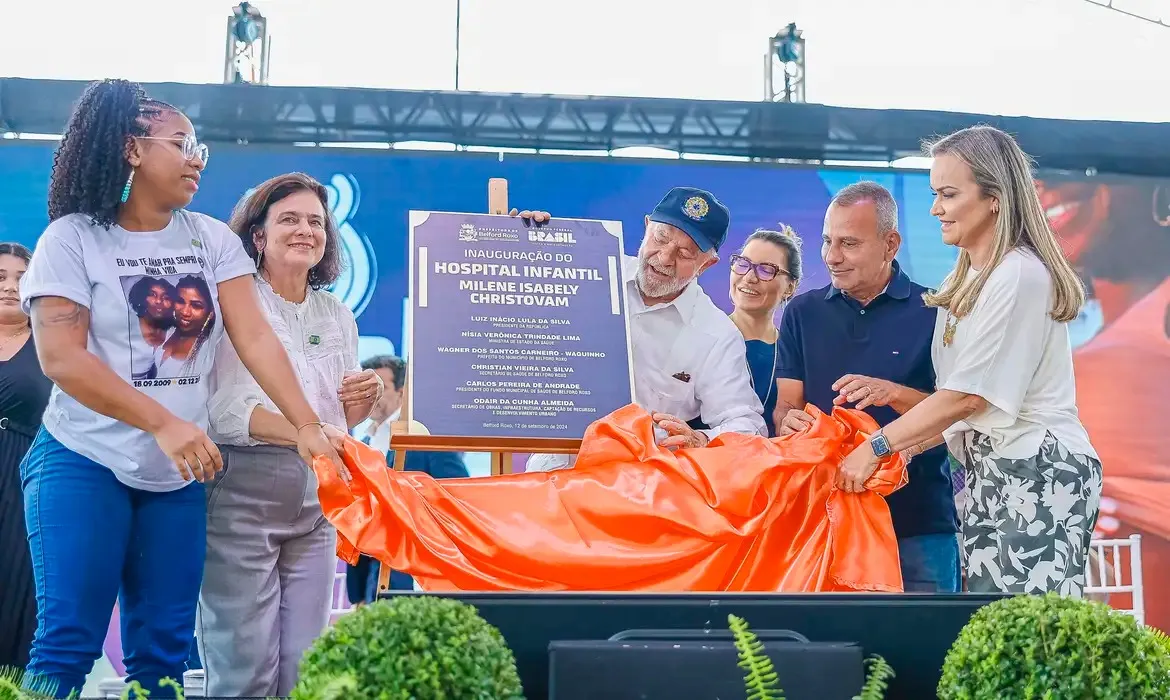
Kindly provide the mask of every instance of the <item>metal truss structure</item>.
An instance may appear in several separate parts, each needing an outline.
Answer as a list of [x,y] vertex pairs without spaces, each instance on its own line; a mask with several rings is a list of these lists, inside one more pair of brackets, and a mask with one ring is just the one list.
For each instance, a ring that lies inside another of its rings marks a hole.
[[[289,144],[426,141],[499,148],[610,150],[633,146],[653,146],[685,153],[736,156],[768,160],[815,162],[830,160],[884,162],[920,154],[921,140],[975,124],[991,124],[1012,132],[1045,169],[1170,176],[1170,124],[1070,121],[921,111],[850,109],[811,104],[609,97],[586,97],[455,92],[283,87],[240,84],[196,85],[165,83],[145,86],[150,94],[178,106],[191,118],[203,140],[222,143]],[[0,79],[0,132],[55,134],[62,132],[73,105],[86,84],[76,81]]]

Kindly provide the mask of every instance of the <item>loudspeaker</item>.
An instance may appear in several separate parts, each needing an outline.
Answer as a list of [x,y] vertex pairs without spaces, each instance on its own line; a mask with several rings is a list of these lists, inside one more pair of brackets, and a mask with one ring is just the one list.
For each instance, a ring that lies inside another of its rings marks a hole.
[[[682,698],[733,698],[745,696],[744,670],[740,668],[737,650],[727,631],[679,630],[633,630],[604,641],[555,641],[549,644],[549,700],[646,700]],[[864,682],[863,649],[851,643],[814,643],[790,631],[756,630],[766,654],[772,661],[778,678],[778,685],[787,700],[850,700],[858,693]]]

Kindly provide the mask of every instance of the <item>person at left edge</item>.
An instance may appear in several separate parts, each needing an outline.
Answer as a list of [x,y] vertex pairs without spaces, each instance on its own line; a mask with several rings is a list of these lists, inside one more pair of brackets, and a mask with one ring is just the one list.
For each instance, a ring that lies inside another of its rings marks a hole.
[[[645,219],[645,232],[637,256],[623,258],[622,270],[626,288],[634,372],[634,392],[637,403],[651,413],[656,424],[664,433],[658,444],[671,449],[705,446],[711,439],[726,431],[765,436],[767,428],[762,416],[762,404],[751,384],[743,336],[731,319],[714,304],[697,282],[699,275],[718,261],[718,250],[726,239],[731,213],[710,191],[678,186],[669,191]],[[534,455],[527,463],[526,471],[545,471],[571,466],[572,460],[566,455]],[[522,212],[537,223],[547,220],[547,213]],[[709,428],[696,429],[687,423],[697,420]]]
[[[49,225],[39,241],[21,285],[22,308],[31,312],[35,344],[43,371],[55,384],[40,429],[21,466],[28,537],[38,601],[38,625],[23,683],[63,697],[79,693],[102,648],[115,600],[119,600],[126,675],[158,697],[174,692],[158,683],[167,677],[180,683],[191,651],[205,546],[204,483],[222,467],[220,453],[208,437],[208,379],[216,346],[226,331],[265,391],[298,429],[297,447],[307,460],[319,455],[341,462],[304,395],[282,345],[263,315],[251,278],[256,269],[236,237],[223,222],[184,209],[191,201],[208,160],[208,149],[197,141],[192,123],[175,107],[147,97],[140,86],[120,79],[92,83],[79,100],[56,153],[49,192]],[[139,314],[149,311],[171,335],[159,347],[143,342]],[[149,294],[130,304],[131,290],[170,285],[178,294]]]
[[34,440],[53,385],[41,371],[32,339],[29,317],[21,310],[19,287],[32,253],[19,243],[0,242],[0,573],[0,668],[22,668],[26,665],[37,622],[35,586],[23,509],[23,496],[18,466]]
[[[208,697],[286,697],[291,694],[302,654],[328,625],[337,566],[335,530],[322,514],[315,473],[296,453],[296,426],[280,414],[241,359],[242,349],[229,341],[220,343],[211,380],[210,433],[220,447],[224,463],[223,473],[207,488],[207,555],[198,611],[199,654],[206,672],[205,691]],[[287,350],[300,383],[333,439],[343,440],[349,428],[365,420],[384,389],[374,370],[358,370],[358,327],[350,309],[326,289],[341,273],[340,239],[323,184],[303,173],[288,173],[264,181],[239,202],[229,222],[257,267],[254,285],[268,320]]]

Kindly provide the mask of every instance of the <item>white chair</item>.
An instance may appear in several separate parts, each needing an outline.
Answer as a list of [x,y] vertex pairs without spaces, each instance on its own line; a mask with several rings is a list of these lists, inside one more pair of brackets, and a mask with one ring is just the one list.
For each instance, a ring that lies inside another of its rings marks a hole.
[[[204,697],[205,683],[205,672],[202,668],[184,671],[183,682],[184,696],[189,698]],[[126,686],[126,676],[113,676],[104,679],[98,683],[98,697],[107,700],[117,700],[121,698]]]
[[1090,546],[1089,559],[1086,565],[1086,578],[1085,597],[1108,603],[1112,594],[1129,593],[1132,599],[1132,608],[1119,610],[1134,617],[1138,623],[1144,625],[1144,598],[1141,553],[1141,536],[1136,534],[1124,539],[1109,539],[1093,540]]
[[351,610],[351,605],[348,599],[346,583],[346,574],[343,570],[335,574],[333,596],[332,601],[331,620],[336,620],[336,618]]

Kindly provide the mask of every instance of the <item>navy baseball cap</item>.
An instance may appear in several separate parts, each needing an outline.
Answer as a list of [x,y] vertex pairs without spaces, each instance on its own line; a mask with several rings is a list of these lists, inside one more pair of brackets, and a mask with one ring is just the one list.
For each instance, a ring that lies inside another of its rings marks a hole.
[[667,224],[680,229],[693,239],[701,251],[708,252],[713,249],[717,251],[726,239],[730,220],[729,210],[711,193],[702,189],[687,187],[677,187],[670,190],[655,208],[649,217],[651,221]]

